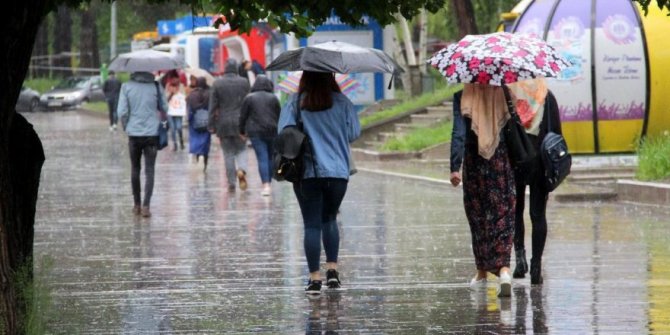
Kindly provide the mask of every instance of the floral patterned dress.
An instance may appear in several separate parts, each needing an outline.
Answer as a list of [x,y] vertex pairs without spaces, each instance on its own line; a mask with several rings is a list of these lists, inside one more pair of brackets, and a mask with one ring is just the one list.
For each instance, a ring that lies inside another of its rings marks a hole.
[[490,160],[486,160],[478,154],[477,137],[472,131],[468,131],[466,136],[463,172],[464,202],[466,215],[469,222],[472,238],[472,246],[477,269],[495,273],[502,267],[509,267],[511,252],[513,245],[516,199],[514,172],[509,162],[507,148],[502,140]]

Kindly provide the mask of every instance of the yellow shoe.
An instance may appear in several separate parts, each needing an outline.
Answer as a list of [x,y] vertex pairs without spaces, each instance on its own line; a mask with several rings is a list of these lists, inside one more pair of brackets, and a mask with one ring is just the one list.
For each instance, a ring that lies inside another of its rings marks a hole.
[[248,186],[246,179],[246,173],[244,170],[240,169],[237,170],[237,176],[240,190],[246,190]]

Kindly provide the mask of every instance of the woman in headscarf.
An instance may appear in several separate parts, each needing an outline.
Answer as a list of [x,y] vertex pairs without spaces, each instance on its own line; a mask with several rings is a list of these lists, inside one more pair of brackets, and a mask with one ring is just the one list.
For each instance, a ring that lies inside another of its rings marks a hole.
[[[514,235],[515,210],[516,200],[514,170],[510,162],[502,131],[510,116],[506,104],[503,88],[485,85],[465,84],[463,91],[454,95],[454,124],[452,138],[451,163],[451,182],[455,187],[463,180],[464,205],[472,236],[472,245],[477,271],[469,285],[473,289],[485,287],[487,283],[487,273],[490,272],[499,277],[498,297],[511,297],[511,285],[510,258]],[[461,163],[464,167],[461,179]]]
[[194,156],[194,162],[198,163],[201,156],[203,159],[204,167],[205,172],[207,168],[211,139],[211,135],[209,131],[199,131],[193,128],[193,120],[195,112],[200,109],[208,110],[209,106],[209,88],[204,77],[200,77],[196,79],[196,84],[188,96],[186,100],[188,110],[189,124],[189,153]]
[[[529,269],[526,258],[525,245],[524,241],[525,235],[524,214],[526,186],[530,186],[529,209],[532,226],[532,255],[530,267],[531,284],[542,284],[543,280],[541,272],[542,257],[547,235],[547,229],[546,210],[549,192],[544,183],[544,168],[541,156],[538,154],[530,163],[515,167],[516,190],[517,196],[514,245],[515,249],[516,265],[513,275],[514,278],[524,278]],[[548,89],[543,78],[509,84],[510,92],[514,99],[517,111],[536,150],[539,153],[541,144],[548,132],[562,134],[561,124],[557,102],[554,96]]]

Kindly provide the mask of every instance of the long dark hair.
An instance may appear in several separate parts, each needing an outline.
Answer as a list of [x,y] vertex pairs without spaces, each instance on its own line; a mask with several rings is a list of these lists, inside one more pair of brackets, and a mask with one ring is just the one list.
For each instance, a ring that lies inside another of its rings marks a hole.
[[299,86],[299,92],[303,98],[301,104],[301,108],[311,111],[320,111],[328,109],[333,106],[332,92],[341,92],[340,88],[336,81],[333,73],[321,72],[303,71]]

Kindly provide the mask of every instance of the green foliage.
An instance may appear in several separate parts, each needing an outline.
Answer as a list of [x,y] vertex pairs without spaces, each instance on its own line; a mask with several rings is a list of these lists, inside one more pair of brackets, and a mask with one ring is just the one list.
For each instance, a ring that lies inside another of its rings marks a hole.
[[[496,1],[484,0],[472,0],[475,13],[475,20],[480,33],[489,33],[495,31],[500,21],[500,14],[511,11],[519,0],[500,0]],[[458,31],[453,11],[451,4],[442,8],[437,12],[428,15],[428,35],[446,41],[453,41],[457,39]]]
[[387,25],[396,21],[395,14],[399,13],[406,18],[412,18],[424,7],[430,12],[435,12],[444,6],[445,0],[405,0],[371,1],[344,0],[334,1],[318,0],[290,2],[282,0],[249,1],[227,0],[200,0],[195,2],[201,5],[210,2],[215,5],[216,12],[226,14],[226,19],[232,29],[239,29],[245,32],[251,29],[253,22],[265,20],[272,26],[278,27],[284,33],[292,32],[301,37],[310,36],[315,27],[325,22],[334,12],[344,24],[360,25],[365,23],[363,17],[366,15],[374,18],[383,26]]
[[450,121],[438,124],[432,127],[417,128],[403,136],[386,141],[381,147],[381,151],[396,151],[407,152],[418,151],[432,146],[437,144],[449,142],[451,139],[451,135],[453,123]]
[[638,150],[638,168],[636,173],[636,177],[641,180],[657,180],[668,179],[670,176],[670,135],[667,130],[664,134],[654,138],[647,138],[643,139]]
[[83,107],[84,109],[98,113],[108,113],[108,106],[106,102],[104,101],[98,101],[94,102],[90,102],[86,103]]
[[[650,4],[651,4],[653,0],[634,0],[632,1],[637,2],[641,5],[644,12],[644,16],[648,14],[648,8]],[[666,9],[670,10],[670,0],[656,0],[655,2],[660,9],[666,8]]]
[[37,91],[42,94],[49,90],[56,85],[59,81],[59,79],[45,78],[36,78],[32,79],[25,79],[23,86],[31,88]]
[[[13,284],[17,291],[20,300],[26,307],[25,315],[23,319],[24,323],[20,325],[24,334],[34,335],[46,333],[46,328],[49,318],[53,316],[53,312],[51,306],[50,292],[46,286],[41,280],[37,280],[32,276],[33,264],[32,260],[29,260],[13,274]],[[40,271],[45,273],[50,271],[53,267],[53,259],[45,256],[37,267]],[[47,276],[41,276],[38,278],[43,278]]]
[[453,93],[457,91],[462,87],[459,86],[446,86],[431,92],[422,94],[420,96],[408,99],[398,104],[365,117],[361,118],[360,122],[362,127],[378,121],[389,119],[393,117],[414,109],[434,105],[439,103],[442,101],[450,99],[453,97]]

